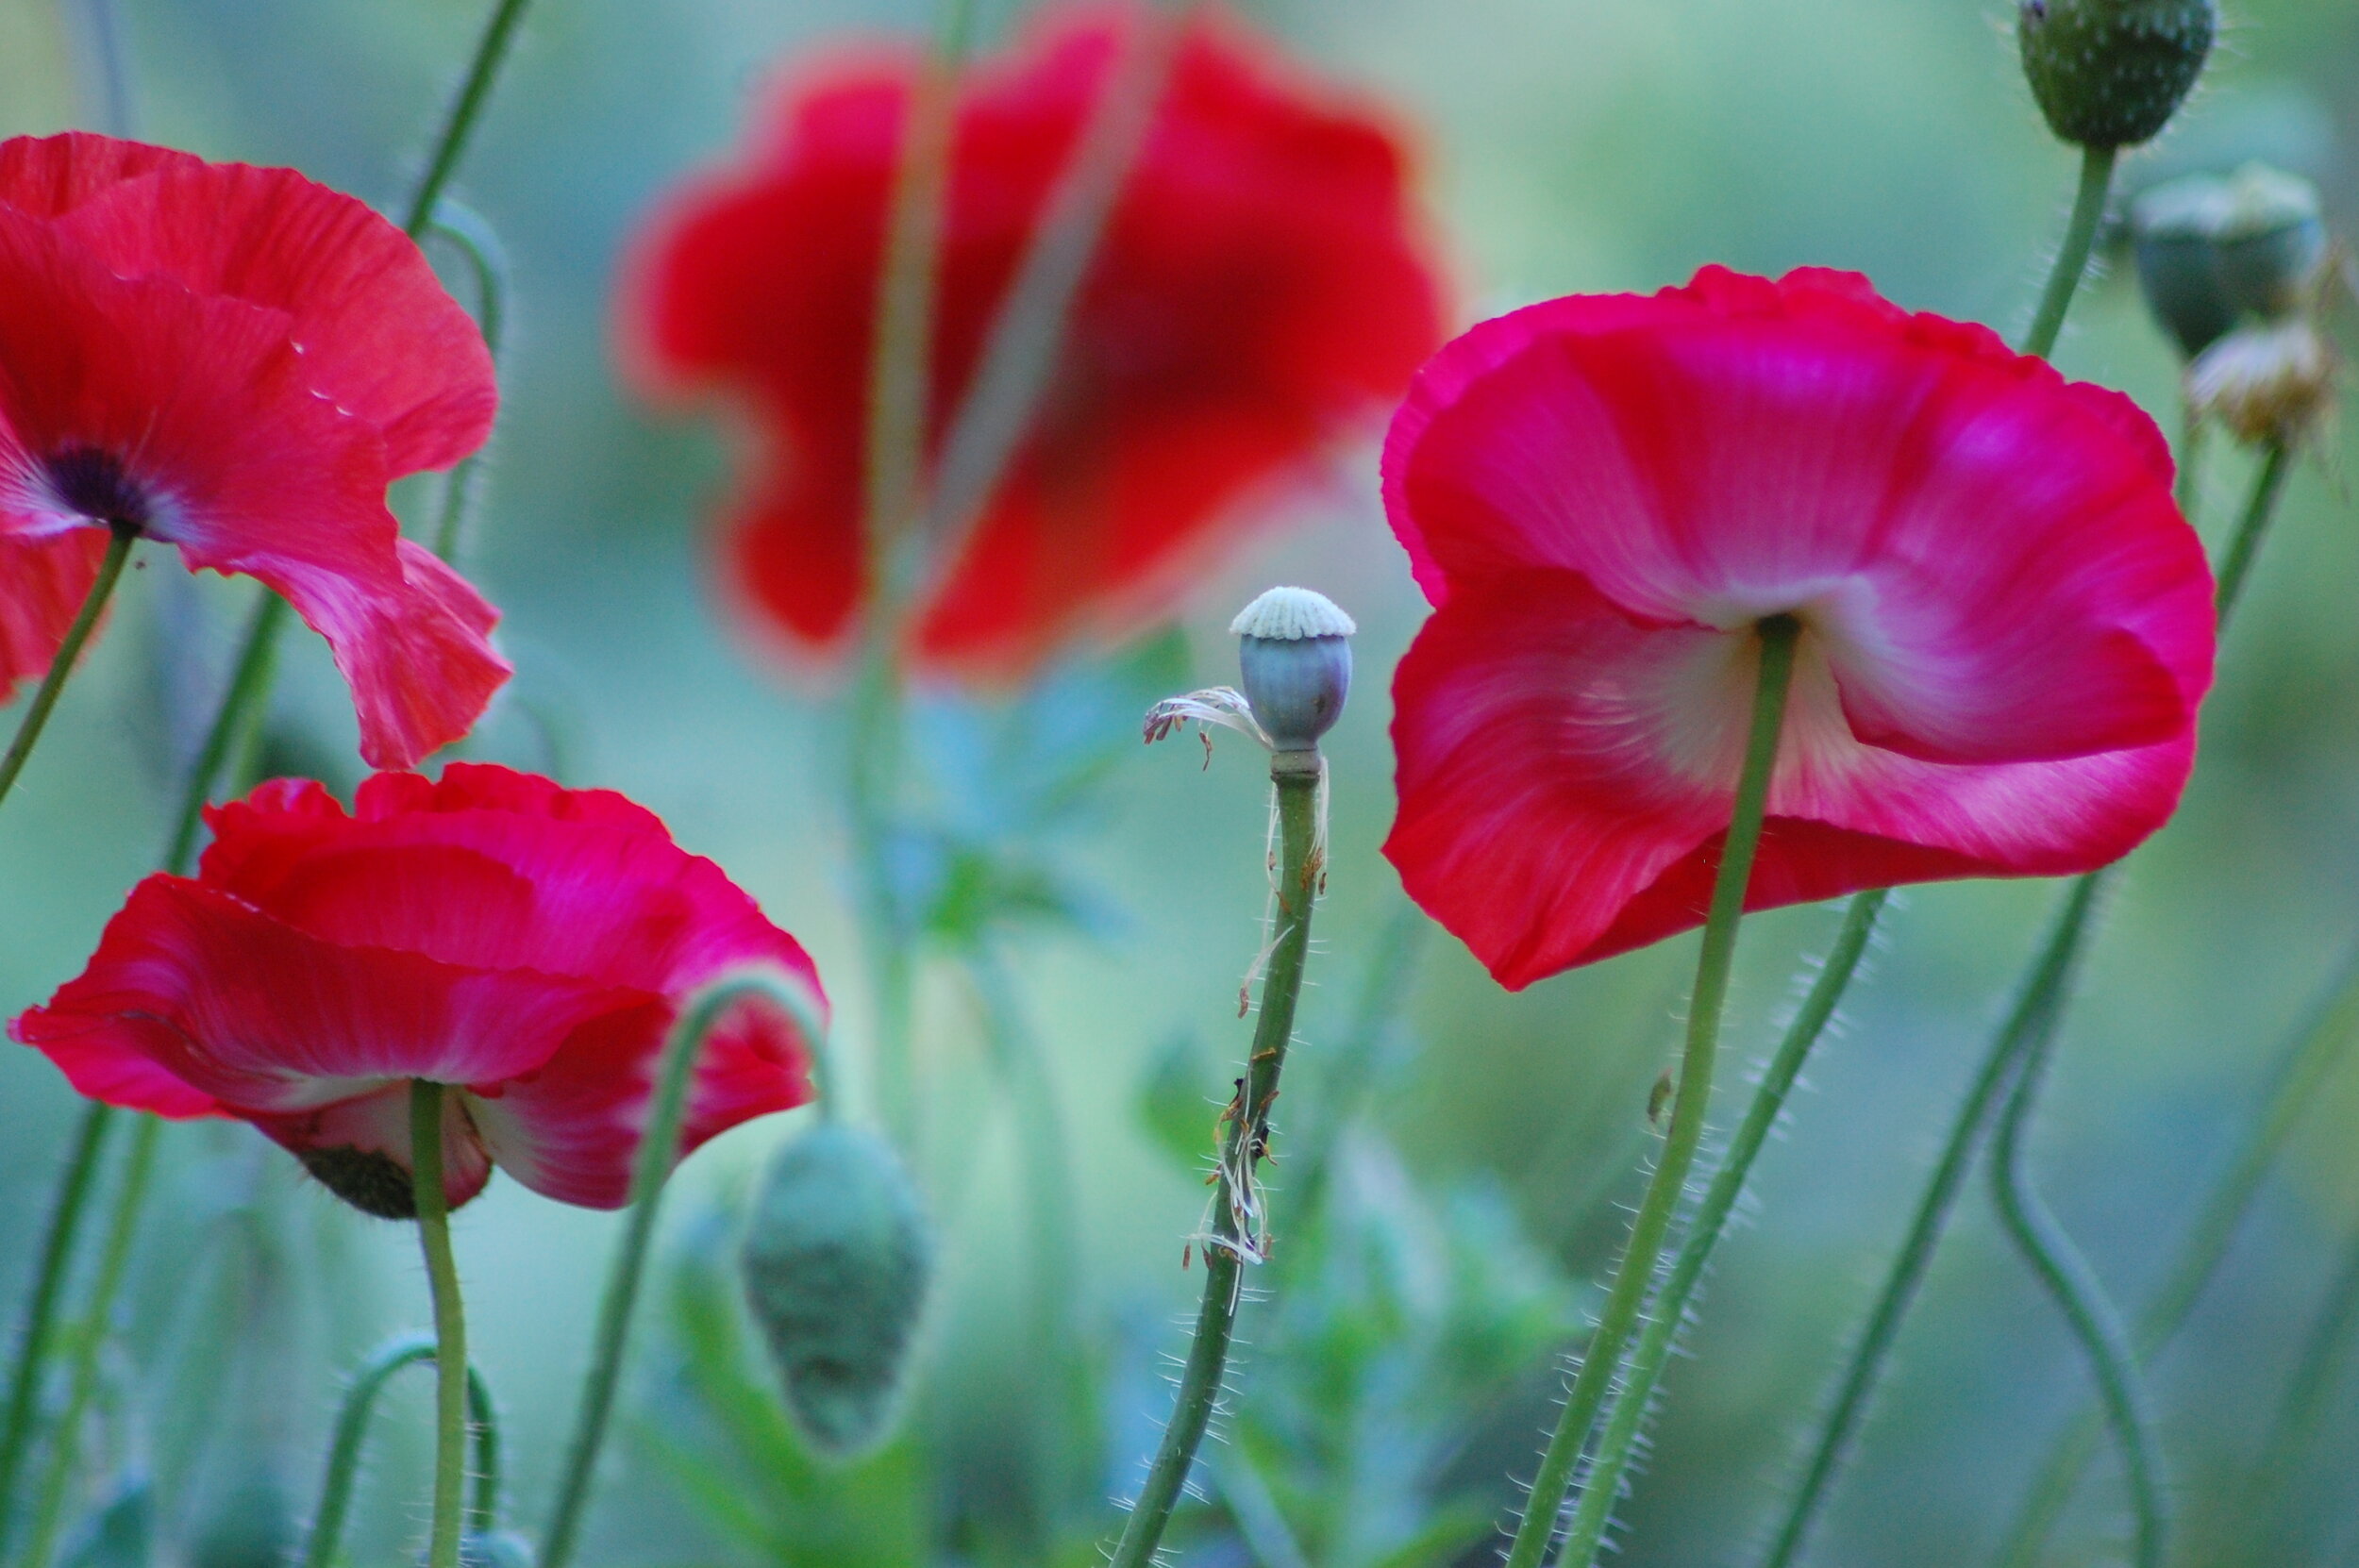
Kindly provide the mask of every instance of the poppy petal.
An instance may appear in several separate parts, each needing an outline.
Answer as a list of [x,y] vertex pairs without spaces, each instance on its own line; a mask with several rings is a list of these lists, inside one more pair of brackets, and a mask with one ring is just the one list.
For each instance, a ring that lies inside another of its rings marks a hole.
[[47,539],[0,538],[0,581],[7,585],[0,596],[0,703],[11,698],[21,683],[44,676],[94,580],[108,543],[105,534],[88,528]]
[[[257,1115],[250,1118],[257,1127],[321,1174],[324,1157],[340,1153],[379,1157],[381,1174],[373,1174],[377,1181],[412,1172],[413,1138],[410,1085],[406,1081],[365,1095],[293,1115]],[[494,1164],[458,1093],[444,1094],[442,1159],[445,1205],[454,1210],[479,1194],[489,1181]],[[397,1211],[409,1206],[409,1194],[396,1192],[388,1207]]]

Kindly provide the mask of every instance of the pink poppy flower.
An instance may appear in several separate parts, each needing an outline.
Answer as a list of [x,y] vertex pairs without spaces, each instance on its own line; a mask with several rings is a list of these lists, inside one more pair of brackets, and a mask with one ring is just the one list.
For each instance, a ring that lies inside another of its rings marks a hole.
[[442,289],[417,246],[364,205],[288,171],[208,163],[185,153],[83,133],[0,142],[0,549],[13,559],[0,626],[0,691],[43,672],[94,573],[104,527],[176,544],[190,566],[255,576],[277,592],[327,641],[355,695],[365,758],[375,766],[405,766],[466,732],[510,671],[487,641],[496,615],[469,584],[422,547],[402,540],[384,496],[393,478],[458,462],[487,438],[497,402],[491,360],[473,321]]
[[[1383,116],[1315,81],[1233,19],[1198,14],[1180,39],[1150,126],[1076,301],[1055,369],[1012,470],[917,628],[917,657],[929,668],[988,677],[1020,676],[1067,639],[1127,632],[1269,509],[1264,490],[1394,401],[1442,335],[1439,292],[1406,191],[1404,154]],[[725,389],[752,413],[756,452],[732,511],[727,570],[764,628],[803,653],[841,648],[872,585],[862,525],[866,388],[886,213],[917,55],[870,48],[791,74],[739,168],[696,182],[655,225],[626,302],[639,368],[660,389]],[[1006,52],[975,64],[961,84],[941,262],[929,440],[938,448],[1058,178],[1146,13],[1137,3],[1053,7]]]
[[1701,924],[1733,799],[1754,682],[1757,620],[1783,612],[1803,623],[1793,692],[1748,908],[1764,909],[1913,880],[2083,873],[2121,857],[2170,816],[2193,762],[2196,709],[2211,680],[2215,621],[2200,544],[2171,501],[2168,450],[2152,423],[2121,394],[2068,381],[1979,326],[1900,311],[1854,275],[1803,269],[1775,282],[1708,267],[1689,285],[1648,296],[1571,296],[1480,325],[1429,362],[1393,425],[1383,460],[1387,513],[1435,610],[1400,666],[1395,687],[1399,813],[1385,848],[1414,897],[1512,988]]
[[[409,1082],[446,1082],[445,1184],[454,1208],[480,1192],[495,1163],[532,1190],[567,1203],[612,1209],[625,1201],[657,1056],[688,995],[728,970],[770,964],[809,986],[816,1017],[826,1006],[811,959],[711,862],[678,849],[656,816],[610,791],[575,791],[497,766],[452,763],[437,783],[412,774],[376,774],[362,784],[350,815],[316,782],[279,779],[208,814],[215,836],[194,878],[151,875],[109,923],[85,973],[12,1024],[12,1036],[45,1052],[86,1096],[169,1117],[236,1116],[289,1148],[331,1189],[373,1214],[410,1215]],[[692,1083],[680,1153],[749,1118],[808,1101],[810,1043],[772,1005],[746,1002],[707,1041]]]

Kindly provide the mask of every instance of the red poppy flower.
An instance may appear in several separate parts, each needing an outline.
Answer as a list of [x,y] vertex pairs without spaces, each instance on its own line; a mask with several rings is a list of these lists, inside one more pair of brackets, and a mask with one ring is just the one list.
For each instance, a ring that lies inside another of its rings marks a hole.
[[497,402],[491,360],[474,323],[443,291],[416,245],[362,204],[288,171],[208,163],[184,153],[83,133],[0,142],[0,543],[11,559],[8,608],[0,612],[0,688],[42,672],[93,575],[101,545],[92,527],[126,529],[176,545],[191,567],[251,575],[279,592],[328,642],[356,697],[364,756],[373,765],[404,766],[466,732],[509,671],[486,640],[496,613],[432,553],[402,540],[384,496],[393,478],[458,462],[486,439]]
[[1660,294],[1560,298],[1482,325],[1447,346],[1420,374],[1383,456],[1387,512],[1435,609],[1395,680],[1399,814],[1385,849],[1414,897],[1513,988],[1701,923],[1740,772],[1757,659],[1756,621],[1785,612],[1804,625],[1749,909],[1915,880],[2085,872],[2120,857],[2168,818],[2193,762],[2196,708],[2210,684],[2215,624],[2206,561],[2170,496],[2171,462],[2154,425],[2120,394],[2068,381],[1979,326],[1900,311],[1857,275],[1805,269],[1775,283],[1711,268]]
[[[1440,337],[1437,292],[1404,200],[1402,153],[1378,116],[1309,82],[1235,23],[1200,16],[1187,25],[1151,126],[1075,305],[1055,373],[1016,461],[918,631],[917,655],[931,666],[1002,676],[1022,672],[1067,635],[1124,629],[1244,523],[1253,495],[1354,421],[1387,407]],[[848,632],[870,577],[862,524],[865,393],[885,213],[917,58],[872,51],[790,79],[744,168],[701,183],[675,202],[644,251],[629,310],[644,367],[661,385],[720,386],[749,403],[760,427],[754,470],[734,508],[728,567],[759,612],[797,648],[827,648]],[[1119,56],[1142,29],[1145,8],[1129,3],[1055,9],[1005,55],[975,66],[961,87],[940,274],[930,440],[965,392],[1012,275]]]
[[[279,779],[208,814],[214,836],[194,879],[159,874],[143,880],[108,926],[87,971],[11,1026],[14,1038],[43,1050],[85,1095],[169,1117],[226,1116],[250,1121],[357,1206],[393,1218],[410,1214],[409,1082],[419,1077],[460,1087],[446,1098],[445,1181],[454,1207],[481,1191],[494,1163],[544,1195],[594,1208],[622,1205],[665,1032],[687,995],[726,971],[755,963],[778,966],[809,986],[816,1012],[826,1006],[810,959],[711,863],[678,849],[656,816],[609,791],[574,791],[496,766],[451,763],[438,784],[412,774],[376,774],[362,784],[350,815],[316,782]],[[691,1088],[681,1154],[746,1119],[810,1099],[808,1041],[771,1006],[749,1001],[707,1041]]]

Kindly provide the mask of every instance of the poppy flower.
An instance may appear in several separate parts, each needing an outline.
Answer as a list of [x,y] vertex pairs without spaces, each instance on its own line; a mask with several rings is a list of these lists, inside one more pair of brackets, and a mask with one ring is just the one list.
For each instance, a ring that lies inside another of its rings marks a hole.
[[1434,610],[1399,667],[1395,687],[1399,812],[1385,848],[1412,895],[1512,988],[1701,924],[1732,810],[1758,667],[1757,622],[1782,613],[1801,622],[1793,686],[1747,908],[1764,909],[1900,882],[2082,873],[2119,858],[2169,817],[2193,763],[2196,709],[2211,680],[2215,626],[2210,575],[2198,540],[2170,499],[2172,467],[2163,437],[2132,402],[2012,352],[1983,327],[1899,310],[1855,275],[1803,269],[1773,282],[1713,268],[1660,294],[1559,298],[1483,324],[1449,344],[1422,371],[1389,436],[1382,466],[1388,517]]
[[0,690],[42,672],[95,573],[106,528],[175,544],[190,566],[255,576],[282,595],[327,642],[355,695],[364,757],[375,766],[405,766],[466,732],[509,672],[487,640],[497,615],[468,584],[426,549],[400,539],[385,492],[393,478],[455,463],[485,441],[497,405],[491,359],[474,322],[443,291],[414,243],[362,204],[288,171],[206,162],[188,154],[88,133],[0,141],[0,548],[9,559],[6,609],[0,609]]
[[[294,1153],[326,1185],[372,1214],[410,1216],[409,1084],[421,1078],[445,1083],[444,1182],[453,1207],[480,1192],[495,1163],[533,1191],[567,1203],[611,1209],[625,1202],[656,1059],[687,996],[728,970],[768,964],[809,987],[816,1015],[826,1007],[811,959],[710,861],[679,850],[656,816],[611,792],[572,790],[498,766],[452,763],[439,780],[384,772],[364,780],[349,814],[316,782],[277,779],[208,813],[214,836],[194,878],[149,876],[109,924],[86,972],[12,1025],[14,1038],[43,1050],[84,1095],[172,1118],[224,1116],[245,1120]],[[730,1011],[703,1048],[690,1091],[680,1153],[747,1119],[809,1100],[809,1041],[773,1005],[752,1000]]]
[[[1405,197],[1402,149],[1380,114],[1311,81],[1234,21],[1200,13],[1186,24],[1149,127],[1074,304],[1052,376],[1009,473],[914,633],[921,664],[983,677],[1019,676],[1067,637],[1127,628],[1252,518],[1254,498],[1355,423],[1387,409],[1440,339],[1439,294]],[[792,75],[738,169],[700,180],[674,200],[644,247],[626,310],[642,371],[659,388],[718,388],[745,403],[757,427],[752,463],[731,509],[727,571],[759,617],[793,649],[826,652],[846,638],[872,579],[862,525],[866,390],[885,217],[918,56],[872,49]],[[1006,53],[973,66],[960,85],[940,263],[929,441],[937,446],[970,381],[1011,280],[1119,58],[1149,21],[1144,5],[1052,8]]]

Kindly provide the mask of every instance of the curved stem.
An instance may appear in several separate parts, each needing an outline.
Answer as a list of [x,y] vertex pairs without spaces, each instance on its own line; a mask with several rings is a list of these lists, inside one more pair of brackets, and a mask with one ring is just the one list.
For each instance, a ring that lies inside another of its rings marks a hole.
[[1600,1543],[1609,1514],[1697,1287],[1742,1194],[1753,1162],[1777,1120],[1807,1058],[1826,1027],[1862,960],[1890,890],[1873,890],[1857,894],[1847,907],[1843,924],[1813,986],[1784,1035],[1696,1214],[1668,1276],[1651,1306],[1646,1326],[1607,1420],[1561,1563],[1585,1566]]
[[603,1296],[581,1400],[540,1559],[541,1568],[564,1568],[575,1549],[617,1388],[622,1360],[663,1185],[676,1162],[690,1078],[704,1041],[731,1008],[749,999],[764,999],[787,1012],[814,1053],[824,1058],[825,1032],[815,1002],[792,981],[765,973],[746,973],[718,982],[698,994],[674,1026],[657,1065],[651,1105],[635,1158],[625,1231]]
[[1883,1282],[1863,1334],[1845,1369],[1834,1402],[1821,1424],[1799,1483],[1763,1560],[1766,1568],[1784,1568],[1796,1560],[1848,1450],[1943,1233],[2004,1091],[2059,1004],[2082,951],[2095,898],[2107,874],[2101,871],[2076,878],[1955,1118],[1932,1176],[1916,1209],[1906,1239]]
[[66,1507],[79,1458],[78,1433],[98,1388],[100,1352],[111,1328],[112,1305],[127,1269],[136,1235],[140,1198],[151,1176],[160,1121],[142,1116],[135,1129],[122,1176],[123,1197],[117,1204],[102,1253],[89,1308],[75,1335],[67,1405],[56,1427],[36,1515],[34,1535],[15,1568],[47,1568],[65,1521]]
[[2105,206],[2118,150],[2112,147],[2085,147],[2074,203],[2065,234],[2032,325],[2024,339],[2023,353],[2045,358],[2052,352],[2077,289],[2085,273]]
[[2140,1568],[2162,1568],[2170,1521],[2161,1488],[2158,1445],[2129,1335],[2096,1275],[2030,1182],[2022,1136],[2058,1036],[2064,999],[2060,994],[2045,1026],[2037,1031],[1999,1119],[1990,1175],[1994,1200],[2004,1226],[2059,1309],[2087,1360],[2122,1460],[2135,1522],[2134,1561]]
[[[402,1369],[436,1359],[436,1341],[431,1334],[410,1334],[395,1338],[372,1354],[355,1375],[338,1412],[314,1521],[298,1561],[300,1568],[329,1568],[337,1558],[357,1479],[365,1438],[379,1395],[390,1379]],[[500,1451],[495,1407],[480,1372],[471,1365],[468,1371],[468,1401],[475,1432],[476,1495],[469,1510],[471,1527],[481,1532],[496,1527],[500,1469]]]
[[0,803],[6,800],[37,743],[93,628],[116,587],[139,534],[133,527],[114,526],[95,577],[22,718],[5,755],[0,755]]
[[447,1203],[443,1176],[443,1085],[421,1079],[412,1081],[410,1102],[412,1184],[421,1245],[431,1293],[436,1343],[436,1452],[427,1568],[459,1568],[464,1511],[466,1428],[466,1345],[463,1306],[449,1234]]
[[403,227],[414,241],[422,237],[434,219],[442,193],[457,169],[508,54],[529,0],[498,0],[474,54],[465,81],[438,135],[426,170],[414,191]]
[[1271,771],[1278,802],[1280,858],[1273,902],[1276,934],[1269,953],[1250,1056],[1227,1114],[1209,1226],[1198,1239],[1206,1276],[1202,1301],[1170,1420],[1111,1560],[1111,1568],[1145,1568],[1151,1563],[1220,1396],[1241,1299],[1244,1265],[1266,1255],[1266,1220],[1257,1169],[1267,1152],[1270,1115],[1288,1047],[1307,958],[1311,923],[1324,867],[1315,841],[1321,762],[1315,753],[1278,753]]
[[[1508,1568],[1539,1568],[1589,1432],[1635,1329],[1703,1133],[1727,986],[1775,763],[1799,627],[1789,616],[1774,616],[1761,623],[1759,663],[1747,750],[1701,942],[1677,1087],[1664,1146],[1634,1221],[1631,1239],[1544,1459],[1506,1561]],[[1563,1561],[1585,1565],[1593,1554],[1614,1498],[1613,1487],[1593,1485],[1584,1499]]]
[[82,1215],[108,1133],[118,1113],[107,1105],[93,1101],[87,1105],[71,1151],[47,1229],[25,1313],[4,1423],[0,1423],[0,1560],[4,1560],[13,1512],[14,1483],[27,1447],[58,1304]]
[[[2263,1115],[2254,1123],[2186,1233],[2186,1239],[2156,1295],[2138,1318],[2133,1343],[2141,1361],[2150,1361],[2173,1340],[2219,1266],[2246,1213],[2288,1136],[2359,1033],[2359,955],[2355,953],[2283,1053]],[[2091,1411],[2066,1427],[2052,1443],[1995,1560],[2002,1568],[2036,1568],[2042,1549],[2097,1449],[2104,1428],[2101,1416]]]

